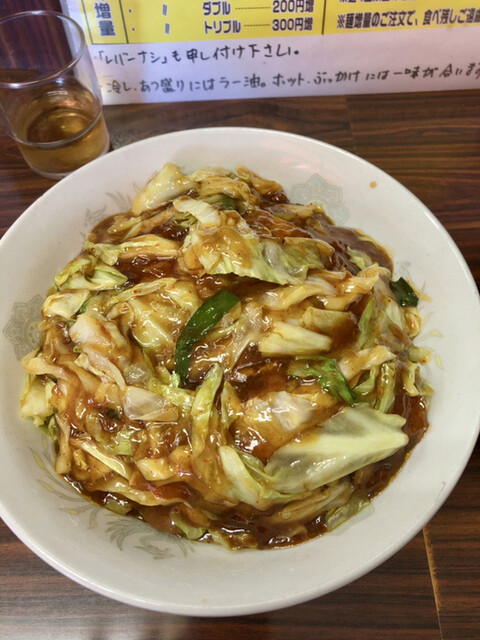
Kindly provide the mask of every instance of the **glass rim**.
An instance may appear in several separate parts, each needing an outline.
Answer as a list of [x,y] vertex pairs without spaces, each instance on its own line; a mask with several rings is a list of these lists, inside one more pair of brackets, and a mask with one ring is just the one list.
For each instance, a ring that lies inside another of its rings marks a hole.
[[30,16],[41,16],[57,18],[71,25],[79,36],[80,44],[78,51],[72,53],[71,60],[59,70],[31,80],[14,82],[5,82],[0,80],[0,89],[19,89],[32,87],[54,79],[74,67],[84,54],[87,48],[87,44],[84,32],[78,23],[69,16],[59,12],[50,10],[31,10],[12,14],[0,19],[0,28],[6,23]]

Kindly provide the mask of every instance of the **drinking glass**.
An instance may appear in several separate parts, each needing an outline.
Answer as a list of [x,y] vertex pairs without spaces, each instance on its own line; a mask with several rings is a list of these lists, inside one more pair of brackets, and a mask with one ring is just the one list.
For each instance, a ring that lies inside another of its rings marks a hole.
[[60,179],[86,163],[107,152],[109,147],[109,136],[103,116],[101,93],[88,51],[84,34],[79,25],[69,17],[53,11],[38,10],[19,13],[0,19],[0,112],[9,133],[16,142],[29,166],[39,174],[52,179]]

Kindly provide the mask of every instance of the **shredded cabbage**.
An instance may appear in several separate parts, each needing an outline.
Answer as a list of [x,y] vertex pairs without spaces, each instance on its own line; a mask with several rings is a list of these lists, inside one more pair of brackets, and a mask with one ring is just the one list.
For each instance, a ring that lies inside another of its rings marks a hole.
[[231,548],[268,548],[297,543],[334,528],[363,509],[375,494],[385,487],[427,426],[425,407],[432,391],[420,371],[429,358],[429,351],[413,342],[421,327],[421,310],[413,304],[418,296],[407,281],[392,279],[393,265],[385,251],[361,231],[338,229],[317,204],[291,205],[280,185],[241,166],[237,171],[209,167],[185,175],[177,165],[167,163],[136,196],[131,211],[114,215],[89,232],[80,254],[58,273],[42,307],[41,346],[22,360],[27,374],[20,412],[55,441],[55,469],[87,497],[116,512],[136,516],[161,529],[194,540],[213,542]]

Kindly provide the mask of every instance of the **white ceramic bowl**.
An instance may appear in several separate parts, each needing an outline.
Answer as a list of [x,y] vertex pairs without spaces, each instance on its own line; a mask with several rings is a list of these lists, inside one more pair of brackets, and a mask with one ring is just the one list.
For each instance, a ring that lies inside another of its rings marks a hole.
[[[214,128],[162,135],[127,146],[89,164],[53,187],[24,213],[0,241],[0,485],[1,517],[22,541],[49,564],[81,584],[120,601],[158,611],[201,616],[237,615],[271,610],[302,602],[339,588],[376,567],[409,541],[440,507],[462,473],[478,436],[480,403],[477,385],[480,326],[479,301],[475,284],[457,248],[434,216],[405,188],[377,168],[342,150],[299,136],[258,129]],[[395,260],[396,274],[410,277],[432,300],[420,305],[426,323],[418,342],[431,348],[434,355],[427,373],[435,392],[430,411],[430,429],[393,482],[366,510],[330,534],[299,546],[279,550],[230,552],[221,547],[179,540],[127,517],[121,517],[87,503],[53,474],[51,449],[38,430],[19,418],[19,400],[24,378],[19,359],[34,346],[37,336],[36,323],[42,298],[57,271],[79,252],[85,232],[104,216],[128,209],[134,193],[167,161],[177,163],[187,172],[206,166],[235,167],[242,164],[283,184],[291,200],[299,202],[320,201],[336,223],[360,228],[387,247]]]

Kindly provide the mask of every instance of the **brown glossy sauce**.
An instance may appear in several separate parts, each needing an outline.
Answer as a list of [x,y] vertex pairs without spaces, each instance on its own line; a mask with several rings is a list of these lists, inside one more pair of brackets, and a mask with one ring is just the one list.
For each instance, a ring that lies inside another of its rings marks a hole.
[[141,282],[167,277],[173,277],[177,276],[176,263],[176,259],[160,258],[149,255],[141,255],[128,260],[124,259],[120,259],[116,264],[116,268],[122,272],[128,279],[129,284],[132,285]]
[[[184,502],[222,517],[209,523],[210,528],[230,535],[239,542],[238,546],[255,546],[261,549],[286,546],[299,543],[326,532],[324,517],[319,516],[301,524],[284,522],[272,523],[270,518],[284,507],[278,506],[264,512],[242,503],[232,509],[208,502],[188,481],[151,486],[138,472],[132,485],[139,489],[150,490],[159,498],[178,503],[176,508],[189,523],[189,511]],[[263,195],[259,210],[244,216],[251,228],[260,235],[281,238],[294,236],[320,238],[332,245],[335,251],[326,261],[326,268],[357,273],[359,268],[349,260],[348,248],[362,250],[381,266],[392,269],[391,259],[383,249],[351,229],[334,227],[326,216],[319,215],[321,226],[313,228],[308,218],[292,223],[268,211],[269,206],[286,203],[287,199],[283,191],[273,190]],[[401,467],[412,448],[421,440],[428,426],[424,400],[399,394],[391,411],[404,416],[407,421],[403,429],[409,438],[408,446],[388,458],[351,475],[354,491],[363,496],[373,497],[385,488]],[[233,370],[225,375],[243,402],[273,391],[294,389],[299,381],[288,376],[288,359],[264,357],[256,347],[250,345],[244,351]],[[255,295],[274,289],[277,285],[250,278],[207,274],[190,276],[201,299],[205,300],[226,287],[246,303]],[[181,277],[175,259],[160,258],[146,254],[130,259],[122,259],[115,265],[128,279],[128,285],[166,277]],[[135,505],[129,514],[148,523],[159,530],[177,534],[182,533],[172,520],[170,506],[145,506]],[[356,340],[358,329],[356,322],[369,298],[364,296],[349,307],[354,317],[337,326],[332,334],[334,355]],[[190,435],[187,429],[181,430],[166,425],[163,430],[163,436],[154,451],[144,444],[140,454],[146,457],[166,457],[177,447],[188,444]],[[226,436],[228,441],[266,462],[268,444],[252,437],[249,445],[240,441],[234,422]],[[148,231],[153,234],[181,242],[189,231],[167,219]],[[122,216],[112,216],[99,223],[88,237],[95,242],[110,241],[116,237],[109,227],[121,222]],[[113,497],[110,493],[99,491],[89,492],[86,486],[73,476],[67,476],[66,480],[95,503],[106,506]],[[101,426],[106,433],[116,433],[122,426],[117,417],[97,407]],[[61,335],[66,348],[70,349],[67,324],[58,322],[55,330]],[[236,236],[225,232],[222,237],[234,245]],[[202,360],[202,344],[195,348],[195,356]],[[202,371],[197,380],[190,380],[191,388],[200,383],[203,376]],[[68,409],[68,416],[75,416],[73,404]],[[214,250],[216,241],[213,233],[209,240]],[[71,427],[74,431],[78,427],[72,417]],[[199,522],[190,521],[191,526],[202,526]],[[210,542],[211,536],[207,534],[202,539]]]
[[152,228],[149,233],[157,235],[172,240],[182,242],[188,233],[188,228],[176,224],[170,220],[168,220]]
[[251,541],[251,545],[261,549],[286,547],[301,543],[324,533],[326,529],[323,517],[316,518],[300,526],[296,524],[288,525],[284,523],[274,524],[270,522],[269,517],[274,514],[276,510],[265,512],[260,512],[246,505],[242,505],[247,508],[232,510],[222,515],[222,525],[218,527],[219,531],[235,535],[245,536]]
[[352,273],[356,273],[359,269],[355,264],[351,262],[348,252],[348,248],[364,251],[372,260],[372,262],[376,262],[381,266],[393,270],[393,265],[391,259],[387,253],[380,247],[373,242],[362,237],[359,233],[352,229],[333,226],[334,225],[324,224],[326,235],[326,241],[334,247],[335,252],[331,254],[326,265],[326,269],[337,270],[346,269]]
[[111,242],[116,240],[115,235],[111,231],[111,227],[115,225],[115,221],[120,219],[123,217],[122,214],[116,214],[106,218],[102,220],[89,232],[88,237],[89,240],[95,243],[107,242]]
[[309,233],[297,225],[282,219],[264,210],[256,210],[254,213],[245,215],[245,221],[249,224],[250,228],[261,236],[273,236],[278,238],[293,237],[311,237]]
[[207,299],[222,289],[227,289],[236,295],[245,303],[252,299],[255,296],[275,288],[275,284],[262,281],[254,278],[231,275],[227,276],[221,275],[212,275],[207,274],[199,276],[195,275],[191,276],[194,282],[197,292],[202,299]]
[[333,339],[330,355],[333,356],[338,352],[346,348],[346,346],[355,342],[359,331],[356,323],[353,318],[347,318],[344,322],[337,324],[333,331],[329,331],[328,335]]
[[[287,376],[288,360],[279,358],[267,358],[263,356],[255,346],[246,350],[242,355],[232,373],[227,377],[243,402],[252,397],[259,396],[268,391],[279,391],[287,387]],[[248,377],[244,381],[244,375]]]
[[267,208],[270,205],[280,204],[284,204],[288,202],[288,199],[284,191],[277,185],[277,187],[272,187],[272,190],[262,192],[261,196],[262,200],[261,204],[262,208],[265,204]]
[[194,275],[191,276],[198,294],[202,300],[206,300],[222,289],[227,288],[231,291],[231,281],[226,276],[205,274],[200,276]]
[[[273,509],[263,512],[257,510],[247,504],[241,504],[234,509],[218,509],[218,514],[221,518],[221,524],[210,526],[211,529],[233,536],[233,541],[237,535],[242,541],[242,546],[247,542],[246,546],[252,546],[260,549],[279,548],[301,543],[324,533],[326,529],[323,517],[318,517],[300,526],[296,525],[285,525],[285,523],[272,524],[269,519],[278,509]],[[159,506],[157,507],[140,507],[133,515],[147,522],[159,530],[174,533],[181,533],[171,520],[168,507]],[[211,542],[211,537],[208,533],[201,539],[206,542]],[[188,523],[188,518],[183,510],[182,516]],[[195,503],[190,492],[189,499],[190,503]],[[198,524],[190,521],[189,525],[194,526]],[[204,504],[199,496],[199,504]],[[204,507],[211,509],[211,504]]]

